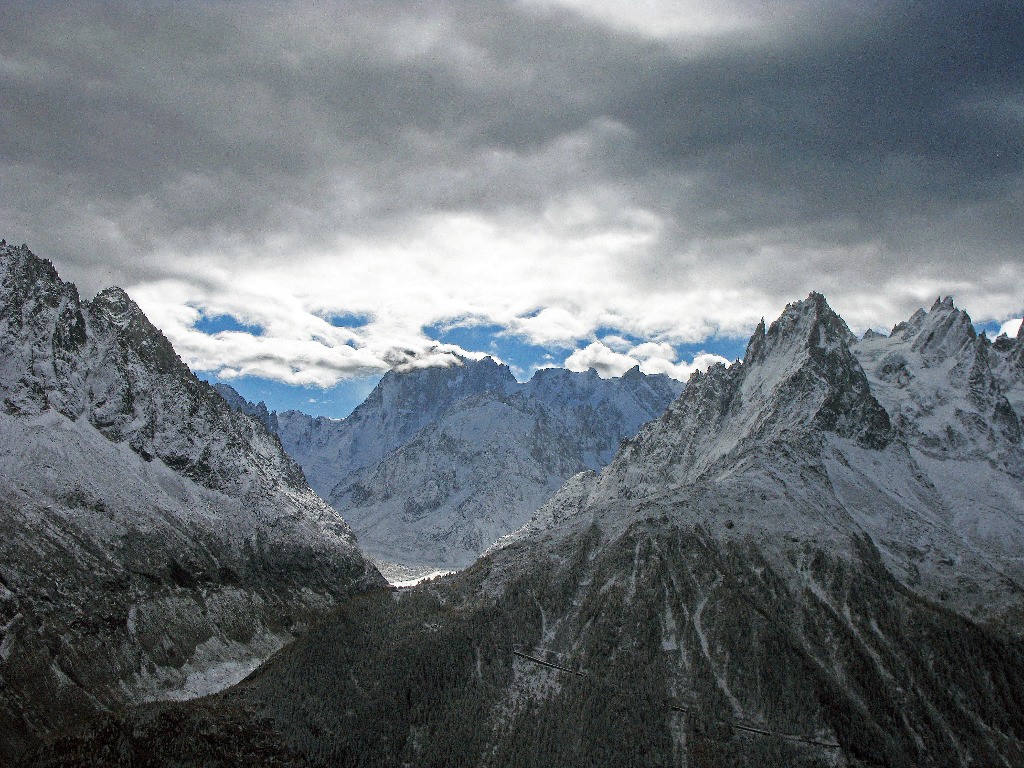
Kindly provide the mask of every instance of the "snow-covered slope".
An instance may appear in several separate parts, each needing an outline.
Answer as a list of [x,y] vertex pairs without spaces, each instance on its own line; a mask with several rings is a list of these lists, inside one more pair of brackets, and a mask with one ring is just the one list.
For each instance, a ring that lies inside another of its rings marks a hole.
[[[65,756],[101,755],[105,745],[158,765],[200,765],[230,754],[271,754],[283,765],[384,764],[442,765],[949,766],[1024,764],[1024,661],[1019,624],[1024,482],[1017,435],[998,395],[1016,385],[1012,375],[981,399],[973,395],[978,369],[952,367],[949,387],[921,382],[920,398],[938,396],[955,440],[904,394],[876,395],[848,328],[819,295],[812,295],[754,334],[743,361],[696,376],[662,418],[643,427],[603,471],[576,475],[520,530],[504,538],[472,567],[393,596],[368,596],[285,649],[254,676],[197,708],[167,707],[112,719],[40,756],[37,766],[58,765]],[[999,423],[986,428],[957,412],[996,415]],[[894,338],[889,351],[911,355],[914,340]],[[994,368],[1004,376],[1012,346],[1007,339]],[[938,360],[964,349],[951,342]]]
[[[679,400],[622,449],[608,470],[585,481],[585,502],[579,501],[581,480],[562,491],[588,511],[582,524],[590,524],[603,499],[627,499],[704,510],[693,519],[714,529],[720,538],[753,540],[766,550],[787,550],[786,541],[826,543],[833,554],[867,534],[896,578],[919,593],[978,619],[1015,621],[1024,602],[1024,457],[1021,447],[1021,418],[1002,393],[1020,387],[1021,377],[1007,364],[1013,349],[999,352],[975,333],[968,317],[947,300],[897,326],[890,338],[875,333],[858,342],[819,294],[789,306],[766,332],[762,323],[751,339],[743,362],[694,375]],[[533,527],[552,525],[549,516],[563,507],[557,496],[532,524],[512,537],[530,537]],[[607,529],[627,528],[632,518],[613,510],[603,524]]]
[[1024,367],[1021,363],[1024,338],[1000,338],[994,343],[975,332],[971,318],[946,296],[895,327],[889,336],[871,332],[851,347],[868,375],[872,390],[891,415],[900,444],[884,466],[876,458],[846,451],[833,467],[837,492],[860,523],[870,532],[892,568],[911,585],[945,601],[959,603],[981,616],[996,615],[1019,603],[1024,590],[1024,433],[1021,425],[1024,418]]
[[388,373],[371,394],[346,420],[317,419],[294,411],[274,415],[285,450],[301,464],[312,486],[347,518],[365,551],[381,561],[425,572],[465,567],[499,537],[520,527],[569,477],[585,469],[598,469],[608,463],[624,438],[634,435],[641,424],[660,415],[682,386],[665,376],[646,376],[635,368],[617,379],[600,379],[596,372],[576,373],[561,369],[539,370],[528,383],[518,384],[508,368],[488,358],[478,361],[461,359],[457,365]]
[[888,337],[873,332],[852,347],[871,381],[872,392],[893,416],[894,426],[909,444],[937,458],[948,456],[995,459],[1021,444],[1020,414],[1014,410],[1006,396],[1012,396],[1020,409],[1022,383],[1021,352],[1023,340],[1019,339],[994,345],[983,334],[978,336],[967,313],[954,307],[951,297],[936,301],[929,311],[919,310],[908,320],[897,325]]
[[195,693],[231,682],[347,595],[382,581],[362,556],[345,521],[307,487],[300,469],[283,451],[277,438],[252,419],[234,411],[212,388],[195,378],[125,292],[109,288],[91,301],[81,301],[74,286],[61,281],[51,264],[23,248],[0,245],[0,666],[0,753],[12,754],[89,711],[130,701]]
[[405,372],[389,371],[366,399],[344,420],[314,417],[294,410],[278,414],[278,433],[287,452],[302,466],[311,486],[326,499],[335,485],[358,469],[377,463],[389,453],[407,443],[424,427],[457,408],[459,403],[479,397],[500,397],[516,388],[517,383],[508,368],[486,358],[482,361],[444,367],[416,368]]

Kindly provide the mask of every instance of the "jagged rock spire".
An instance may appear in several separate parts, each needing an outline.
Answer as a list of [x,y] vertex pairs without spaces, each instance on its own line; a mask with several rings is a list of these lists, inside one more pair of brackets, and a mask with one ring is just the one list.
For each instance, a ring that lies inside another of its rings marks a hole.
[[77,417],[85,407],[81,392],[82,375],[80,353],[87,340],[87,325],[77,290],[73,284],[62,282],[51,262],[36,256],[25,246],[3,245],[0,249],[0,344],[5,352],[0,358],[0,381],[2,385],[4,410],[10,413],[31,413],[53,408],[70,417]]
[[744,365],[750,365],[763,359],[765,344],[766,327],[764,318],[762,317],[748,343],[743,361]]
[[991,343],[986,335],[976,333],[970,315],[956,307],[951,296],[937,298],[928,311],[919,308],[909,320],[897,325],[889,338],[874,338],[857,345],[855,351],[867,371],[876,393],[892,417],[896,430],[903,439],[921,449],[940,455],[955,451],[963,455],[992,458],[1019,444],[1022,433],[1019,418],[1006,396],[1021,387],[1021,374],[1013,366],[1012,344],[1002,340]]
[[680,398],[673,404],[660,423],[642,434],[629,446],[627,462],[649,462],[652,472],[661,472],[656,465],[671,465],[677,481],[690,482],[720,460],[778,441],[813,440],[820,433],[834,433],[877,448],[886,444],[891,436],[888,415],[871,394],[867,379],[849,346],[856,338],[820,293],[811,293],[806,299],[789,304],[767,330],[761,322],[751,338],[742,364],[712,366],[705,375],[693,375]]

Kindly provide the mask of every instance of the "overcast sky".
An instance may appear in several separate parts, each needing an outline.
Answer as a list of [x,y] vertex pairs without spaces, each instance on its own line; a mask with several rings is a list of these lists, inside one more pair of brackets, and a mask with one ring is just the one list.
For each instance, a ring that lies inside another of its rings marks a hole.
[[18,3],[0,1],[0,235],[48,258],[88,296],[111,283],[126,288],[193,367],[229,379],[302,385],[302,394],[347,381],[358,390],[390,366],[437,361],[450,349],[497,353],[525,377],[536,364],[596,365],[607,376],[636,363],[684,378],[694,365],[734,355],[760,317],[776,317],[787,302],[821,290],[855,330],[887,328],[943,293],[992,327],[1021,317],[1024,306],[1024,12],[1019,2],[691,2],[687,0],[552,0],[409,3]]

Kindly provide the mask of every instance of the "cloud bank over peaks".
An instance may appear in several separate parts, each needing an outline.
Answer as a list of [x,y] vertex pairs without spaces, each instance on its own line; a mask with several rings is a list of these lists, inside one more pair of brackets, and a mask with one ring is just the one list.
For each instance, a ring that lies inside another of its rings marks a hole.
[[[671,344],[663,342],[647,342],[636,345],[623,352],[616,351],[606,343],[607,339],[592,342],[585,347],[576,350],[565,359],[564,367],[572,371],[583,372],[592,368],[603,378],[617,377],[634,367],[639,366],[641,372],[648,374],[664,374],[681,381],[686,381],[695,370],[703,372],[713,365],[720,362],[728,364],[730,360],[720,355],[703,352],[696,354],[690,362],[678,361],[678,354]],[[612,343],[618,346],[622,339],[613,336]]]
[[[855,331],[890,327],[939,295],[953,294],[978,322],[1001,324],[1021,314],[1024,291],[1024,98],[1024,5],[1011,4],[730,0],[712,5],[691,0],[450,0],[444,3],[346,2],[221,3],[69,2],[6,3],[0,17],[0,217],[8,240],[27,243],[88,295],[114,284],[125,288],[195,368],[321,386],[432,358],[450,338],[424,330],[468,317],[537,349],[535,361],[514,361],[522,370],[560,359],[613,372],[632,362],[681,377],[706,362],[695,351],[735,356],[712,341],[741,338],[795,297],[820,290]],[[211,328],[203,318],[235,317],[237,327]],[[640,345],[671,344],[681,355]],[[460,350],[494,352],[466,341]]]
[[999,331],[999,334],[1004,334],[1012,338],[1016,338],[1024,325],[1024,319],[1020,318],[1013,318],[1002,324]]

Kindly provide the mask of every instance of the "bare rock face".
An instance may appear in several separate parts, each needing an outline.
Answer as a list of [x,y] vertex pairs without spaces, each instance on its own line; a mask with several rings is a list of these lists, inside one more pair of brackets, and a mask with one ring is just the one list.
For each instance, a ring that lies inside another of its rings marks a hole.
[[346,596],[383,582],[359,552],[347,523],[307,487],[300,468],[283,451],[277,438],[249,417],[233,411],[211,387],[195,378],[167,341],[123,291],[113,288],[83,302],[72,284],[62,282],[52,266],[23,247],[0,246],[0,574],[0,754],[16,754],[89,712],[139,700],[195,696],[233,682]]
[[[683,386],[663,375],[645,375],[636,368],[615,379],[601,379],[595,372],[577,373],[561,369],[540,369],[528,383],[518,384],[508,367],[486,357],[478,361],[463,359],[453,366],[388,372],[362,405],[343,421],[312,417],[295,411],[271,415],[285,449],[301,464],[312,486],[348,519],[368,555],[421,573],[467,567],[498,538],[519,528],[568,478],[585,469],[600,469],[611,460],[623,440],[634,435],[643,423],[659,416]],[[249,413],[260,409],[238,397],[234,406]]]

